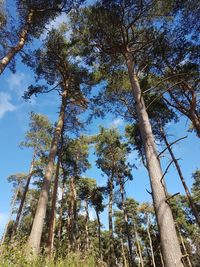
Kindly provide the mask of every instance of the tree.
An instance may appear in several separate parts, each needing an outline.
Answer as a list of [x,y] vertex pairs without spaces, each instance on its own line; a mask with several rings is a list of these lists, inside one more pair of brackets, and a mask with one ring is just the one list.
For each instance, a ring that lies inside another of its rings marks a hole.
[[[109,239],[110,244],[109,245],[110,260],[109,261],[110,266],[114,266],[114,258],[113,235],[113,227],[112,216],[113,196],[114,182],[120,185],[120,189],[122,201],[122,207],[125,217],[127,230],[128,230],[125,202],[124,182],[126,178],[132,179],[132,176],[130,170],[130,166],[126,164],[126,157],[128,153],[128,146],[120,141],[121,138],[119,134],[116,129],[108,129],[100,128],[100,134],[96,138],[96,153],[98,157],[97,165],[108,177],[109,206]],[[129,234],[129,231],[127,231],[128,238],[129,248],[130,264],[132,267],[132,249],[131,242]]]
[[[39,38],[40,34],[44,31],[46,25],[57,16],[63,12],[68,13],[72,8],[77,8],[82,1],[76,1],[70,2],[65,0],[59,1],[55,0],[49,1],[43,1],[35,0],[31,1],[21,0],[16,1],[17,7],[17,12],[19,16],[19,27],[17,30],[17,38],[12,36],[11,44],[12,44],[9,48],[5,49],[4,54],[0,62],[0,74],[2,74],[7,65],[12,61],[16,54],[20,52],[23,48],[26,43],[33,41],[33,37]],[[16,39],[14,43],[13,39]]]
[[78,191],[77,193],[78,182],[82,173],[86,171],[90,166],[88,158],[89,149],[87,139],[83,136],[76,139],[72,139],[66,136],[64,139],[64,144],[63,148],[62,161],[63,172],[66,174],[69,179],[68,197],[67,199],[68,205],[67,209],[68,217],[68,221],[67,225],[69,244],[69,251],[77,251],[77,235],[78,231],[77,214],[78,206],[77,208],[78,202]]
[[[28,90],[25,92],[24,97],[28,98],[33,94],[49,92],[53,90],[57,90],[61,96],[61,103],[58,121],[54,132],[49,154],[49,158],[38,204],[29,240],[29,245],[33,250],[35,255],[37,255],[39,251],[44,219],[45,217],[51,178],[54,166],[54,162],[57,152],[60,139],[64,124],[66,105],[79,108],[83,110],[86,106],[86,102],[80,87],[87,80],[86,71],[74,64],[70,64],[69,59],[72,45],[67,42],[63,35],[62,28],[60,31],[52,30],[48,36],[43,49],[35,51],[35,60],[33,65],[28,59],[27,63],[31,65],[39,79],[45,79],[48,86],[44,85],[29,86]],[[48,87],[53,86],[53,89]]]
[[3,245],[4,242],[8,231],[9,224],[11,220],[15,208],[16,202],[18,198],[21,193],[26,176],[26,174],[22,173],[19,173],[11,175],[7,178],[9,180],[7,181],[13,184],[14,193],[13,194],[10,210],[9,217],[6,225],[4,231],[1,241],[1,245]]
[[[115,72],[115,69],[127,69],[130,81],[140,132],[144,146],[147,165],[151,183],[152,193],[157,219],[160,234],[162,251],[164,260],[166,266],[182,266],[181,256],[182,257],[170,206],[166,203],[166,195],[165,188],[161,181],[163,175],[160,164],[149,118],[143,97],[140,82],[141,73],[145,73],[145,69],[153,66],[154,61],[153,49],[158,34],[153,24],[155,16],[164,19],[166,8],[162,14],[160,6],[165,4],[160,1],[156,2],[152,1],[143,3],[135,1],[118,1],[120,2],[110,1],[108,3],[102,1],[94,7],[85,9],[79,19],[75,18],[73,26],[74,30],[78,29],[75,33],[80,33],[85,37],[87,46],[86,52],[90,52],[89,62],[95,59],[94,54],[98,52],[97,64],[111,72]],[[158,9],[157,3],[160,5]]]
[[31,180],[33,173],[37,171],[35,168],[36,167],[35,165],[36,157],[39,157],[49,149],[50,144],[50,140],[52,132],[52,126],[46,116],[39,114],[38,114],[31,112],[30,115],[29,131],[27,132],[25,137],[25,141],[21,142],[20,146],[23,147],[29,147],[33,148],[33,152],[32,161],[30,167],[29,173],[26,177],[26,182],[21,198],[20,203],[15,221],[12,231],[11,237],[11,241],[13,239],[16,233],[20,219],[22,211],[24,204]]

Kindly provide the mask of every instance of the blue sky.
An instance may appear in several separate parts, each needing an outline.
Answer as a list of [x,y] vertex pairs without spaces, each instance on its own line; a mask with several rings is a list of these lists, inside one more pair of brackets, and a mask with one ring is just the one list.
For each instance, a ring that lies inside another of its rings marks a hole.
[[[1,184],[0,191],[0,236],[4,228],[8,216],[10,203],[12,194],[12,186],[7,181],[8,176],[15,173],[28,172],[32,156],[31,149],[21,149],[17,146],[24,139],[25,133],[28,129],[29,117],[28,113],[31,111],[46,114],[52,122],[56,122],[59,105],[59,96],[55,93],[45,94],[33,99],[31,103],[24,101],[21,97],[24,91],[34,80],[34,74],[26,67],[20,63],[19,57],[17,57],[17,71],[14,75],[8,68],[0,78],[0,145],[1,149],[0,160],[0,180]],[[171,140],[182,137],[187,134],[188,138],[183,140],[174,146],[174,151],[177,158],[181,158],[180,163],[185,178],[190,188],[192,183],[191,175],[200,165],[199,155],[200,147],[200,140],[196,137],[195,133],[187,133],[190,123],[185,118],[181,118],[177,124],[168,124],[168,131],[174,135]],[[151,201],[151,197],[146,191],[146,189],[150,190],[148,175],[141,162],[137,159],[137,153],[133,151],[129,157],[130,162],[134,162],[138,168],[133,170],[133,174],[134,180],[126,184],[127,195],[133,197],[139,201]],[[98,132],[100,123],[105,127],[118,127],[122,132],[126,123],[120,118],[116,118],[109,114],[104,120],[95,120],[88,128],[87,134],[94,134]],[[174,167],[172,166],[166,176],[167,185],[169,193],[184,192]],[[104,185],[107,177],[103,177],[100,171],[95,165],[95,156],[92,149],[89,159],[93,167],[87,171],[85,175],[89,177],[96,178],[99,185]],[[48,27],[56,26],[66,18],[62,16],[55,21]],[[169,157],[168,154],[162,162],[163,169],[165,169],[169,161]],[[106,212],[102,216],[106,225]]]

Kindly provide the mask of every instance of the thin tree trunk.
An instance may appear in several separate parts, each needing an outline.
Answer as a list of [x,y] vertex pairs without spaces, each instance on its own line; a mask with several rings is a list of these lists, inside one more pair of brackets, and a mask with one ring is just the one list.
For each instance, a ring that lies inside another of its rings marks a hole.
[[123,257],[124,267],[128,267],[125,253],[124,248],[123,239],[121,238],[120,237],[121,241],[122,255]]
[[52,197],[51,207],[50,218],[50,222],[48,236],[47,246],[48,250],[49,257],[53,256],[52,255],[53,250],[54,236],[55,224],[56,206],[57,195],[58,187],[59,176],[60,162],[60,153],[59,153],[57,161],[56,172],[55,176],[53,192]]
[[109,204],[108,213],[109,231],[109,263],[109,267],[111,267],[115,266],[114,258],[114,252],[113,235],[113,224],[112,219],[113,213],[112,209],[113,203],[113,180],[114,178],[113,173],[109,181]]
[[191,195],[184,178],[182,173],[181,169],[177,160],[167,139],[166,135],[163,130],[161,126],[160,128],[160,131],[163,139],[168,150],[174,163],[181,181],[183,186],[188,200],[192,211],[198,225],[200,228],[200,216],[193,200]]
[[99,257],[102,261],[101,243],[101,226],[99,214],[97,210],[95,209],[97,219],[98,225],[98,238],[99,252]]
[[159,253],[161,261],[162,267],[166,267],[164,265],[164,263],[161,250],[159,248]]
[[144,267],[144,264],[142,254],[140,243],[138,236],[138,235],[135,224],[134,225],[134,229],[136,241],[137,246],[140,260],[140,263],[141,267]]
[[34,163],[35,163],[36,152],[34,149],[33,157],[30,168],[29,173],[27,177],[26,185],[25,186],[22,197],[21,198],[20,204],[18,210],[15,222],[13,227],[10,241],[12,241],[16,233],[19,223],[21,215],[24,205],[26,197],[26,195],[29,189],[29,185],[33,174]]
[[125,224],[126,232],[128,242],[129,254],[129,263],[130,267],[134,266],[133,265],[133,256],[132,245],[130,233],[128,222],[128,218],[127,216],[125,200],[124,193],[124,186],[122,180],[120,179],[119,181],[120,189],[122,204],[122,208],[124,216],[124,220]]
[[169,205],[167,204],[166,199],[165,189],[162,183],[163,174],[161,168],[157,153],[157,151],[151,126],[140,87],[137,76],[134,69],[132,56],[129,52],[126,55],[126,61],[133,94],[135,101],[140,131],[144,146],[147,164],[150,180],[152,192],[153,201],[158,225],[160,235],[162,252],[164,261],[166,267],[182,267],[183,265],[181,260],[182,256],[180,247],[175,227],[171,209]]
[[64,201],[63,197],[64,199],[65,184],[65,177],[63,176],[62,186],[61,201],[59,211],[59,216],[58,231],[58,240],[61,241],[62,230],[63,222],[62,224],[63,219],[62,221],[63,215],[63,209]]
[[68,230],[69,236],[70,250],[71,250],[75,251],[77,248],[76,240],[77,234],[77,202],[76,204],[77,198],[75,182],[75,177],[73,176],[71,176],[70,181],[70,197],[68,215]]
[[181,242],[183,249],[185,255],[187,260],[188,264],[189,267],[192,267],[192,262],[191,264],[190,258],[187,252],[187,251],[183,238],[179,227],[177,223],[176,225],[177,229],[181,240]]
[[48,196],[50,187],[51,178],[53,171],[54,167],[54,163],[57,152],[62,130],[63,129],[65,113],[67,96],[67,90],[65,90],[62,94],[62,102],[58,121],[54,134],[51,145],[48,163],[47,166],[41,191],[38,203],[36,212],[33,223],[31,232],[28,243],[30,247],[33,251],[33,256],[37,256],[39,252],[42,233],[44,220],[45,219],[48,200]]
[[86,250],[90,249],[89,248],[89,237],[88,224],[89,218],[88,205],[88,201],[86,198],[85,205],[85,210],[86,214],[85,223],[86,239]]
[[4,231],[1,241],[1,246],[2,246],[5,240],[6,235],[8,230],[8,227],[12,217],[16,201],[18,196],[19,190],[20,188],[18,187],[15,192],[15,193],[13,197],[13,199],[11,203],[10,211],[8,219],[6,225],[4,229]]
[[149,230],[150,226],[149,219],[149,215],[147,215],[147,231],[149,239],[150,246],[152,259],[153,266],[156,267],[155,262],[154,254],[152,242],[151,235]]
[[7,66],[9,63],[19,51],[21,51],[24,46],[25,42],[26,44],[28,32],[31,24],[32,23],[32,19],[34,11],[32,10],[31,9],[28,15],[27,20],[25,27],[22,30],[20,34],[19,41],[17,45],[11,48],[10,49],[6,55],[6,56],[3,57],[0,62],[0,75],[2,74],[4,70]]

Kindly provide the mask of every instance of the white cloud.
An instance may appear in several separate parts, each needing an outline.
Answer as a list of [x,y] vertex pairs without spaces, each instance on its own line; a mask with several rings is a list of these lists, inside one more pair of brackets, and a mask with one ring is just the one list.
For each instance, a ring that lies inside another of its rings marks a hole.
[[90,220],[95,220],[96,218],[96,216],[94,210],[91,208],[89,208],[89,216]]
[[116,128],[117,128],[123,125],[124,123],[124,122],[121,118],[117,118],[113,120],[111,124],[111,127]]
[[[67,26],[67,23],[68,25],[69,19],[66,13],[63,13],[59,16],[58,16],[46,26],[46,30],[43,33],[41,37],[43,39],[45,39],[47,35],[48,31],[52,30],[53,29],[58,29],[61,24],[66,23]],[[70,30],[67,35],[68,38],[70,35]]]
[[8,79],[7,77],[7,81],[9,85],[9,87],[11,90],[15,90],[16,87],[20,87],[22,84],[25,78],[25,74],[21,72],[17,72],[19,73],[11,73],[9,77]]
[[2,92],[0,92],[0,118],[2,118],[6,112],[10,111],[11,112],[17,109],[17,107],[15,106],[10,102],[11,98],[10,94]]

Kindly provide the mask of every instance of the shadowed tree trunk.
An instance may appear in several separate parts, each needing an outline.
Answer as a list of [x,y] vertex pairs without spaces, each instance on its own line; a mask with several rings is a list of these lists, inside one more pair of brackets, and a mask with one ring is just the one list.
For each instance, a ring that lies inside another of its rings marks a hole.
[[170,207],[166,202],[165,188],[162,183],[162,179],[163,175],[157,153],[157,151],[151,126],[143,98],[141,90],[137,76],[134,69],[132,54],[127,52],[125,56],[130,80],[133,94],[135,101],[136,109],[139,125],[141,135],[145,151],[147,166],[149,174],[152,192],[153,201],[160,235],[163,258],[166,267],[183,267],[182,260],[182,255],[176,231],[172,214]]
[[181,181],[183,186],[188,200],[192,211],[198,225],[200,228],[200,216],[194,202],[193,201],[192,197],[186,183],[182,173],[181,169],[177,160],[170,145],[168,141],[165,133],[161,126],[160,129],[160,131],[163,139],[167,148],[174,163]]
[[25,201],[27,192],[28,192],[30,182],[33,174],[33,170],[35,161],[36,151],[34,151],[33,156],[33,157],[30,168],[28,177],[27,178],[26,184],[24,189],[23,194],[21,198],[20,204],[18,210],[15,222],[13,227],[10,241],[12,241],[16,233],[19,223],[21,215]]
[[101,244],[101,225],[100,220],[99,213],[97,209],[95,209],[97,219],[98,225],[98,239],[99,253],[99,257],[102,261],[102,257]]
[[65,90],[62,94],[62,102],[60,110],[60,112],[57,124],[52,141],[50,151],[49,158],[47,166],[41,191],[38,203],[36,212],[33,223],[31,232],[28,243],[33,252],[33,256],[36,256],[39,252],[42,233],[44,220],[45,219],[48,200],[48,196],[50,187],[51,178],[53,171],[54,167],[54,163],[57,152],[62,130],[63,129],[65,113],[67,96],[67,89],[65,89]]
[[22,30],[19,37],[19,41],[17,45],[11,48],[10,49],[6,55],[6,56],[3,57],[0,62],[0,75],[2,74],[4,70],[17,53],[22,50],[27,40],[27,37],[30,26],[32,22],[32,19],[34,11],[32,10],[31,9],[28,15],[26,24]]

